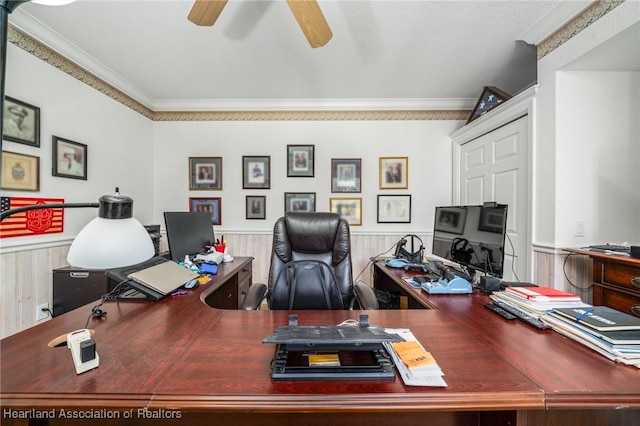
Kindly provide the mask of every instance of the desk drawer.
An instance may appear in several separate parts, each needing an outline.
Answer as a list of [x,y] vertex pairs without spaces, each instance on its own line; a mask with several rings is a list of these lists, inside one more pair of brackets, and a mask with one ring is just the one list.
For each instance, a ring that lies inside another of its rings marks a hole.
[[252,270],[250,265],[247,265],[241,269],[241,270],[238,274],[238,309],[241,309],[245,298],[247,294],[252,283]]
[[[634,292],[637,292],[640,297],[640,269],[621,265],[607,263],[595,262],[594,265],[594,281],[609,285],[622,287]],[[599,270],[596,273],[596,268]]]
[[252,274],[252,268],[250,264],[249,264],[245,266],[238,272],[238,282],[243,282],[249,280],[251,280]]
[[640,268],[616,263],[612,263],[595,260],[593,266],[593,279],[594,283],[593,292],[593,305],[605,305],[618,310],[640,317]]

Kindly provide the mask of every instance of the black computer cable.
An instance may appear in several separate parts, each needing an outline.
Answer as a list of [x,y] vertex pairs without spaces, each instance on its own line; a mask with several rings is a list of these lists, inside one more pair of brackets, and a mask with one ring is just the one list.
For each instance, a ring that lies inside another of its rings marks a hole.
[[105,301],[109,300],[117,300],[117,297],[114,299],[113,296],[119,293],[124,285],[128,280],[128,279],[119,282],[113,289],[106,294],[102,296],[99,303],[93,307],[84,328],[88,328],[90,320],[93,318],[97,318],[102,319],[106,318],[107,312],[101,309],[101,308]]

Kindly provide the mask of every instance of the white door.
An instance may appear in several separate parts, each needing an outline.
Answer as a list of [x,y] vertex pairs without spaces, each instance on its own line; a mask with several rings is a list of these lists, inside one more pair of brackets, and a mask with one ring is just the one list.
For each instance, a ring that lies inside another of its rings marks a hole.
[[508,205],[507,226],[507,237],[505,244],[504,281],[527,281],[529,268],[527,251],[529,206],[528,205],[528,118],[525,116],[461,145],[458,168],[459,175],[458,179],[461,205],[476,205],[491,201]]

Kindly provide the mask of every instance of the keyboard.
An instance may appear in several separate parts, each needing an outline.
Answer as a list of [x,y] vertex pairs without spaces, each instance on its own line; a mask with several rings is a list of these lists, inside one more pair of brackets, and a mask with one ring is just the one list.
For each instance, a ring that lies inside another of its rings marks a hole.
[[520,320],[533,327],[539,329],[544,330],[552,328],[546,324],[541,320],[526,313],[506,303],[494,299],[493,304],[512,314]]
[[596,245],[591,245],[587,247],[590,249],[596,251],[610,251],[624,253],[630,254],[630,248],[629,246],[614,244],[598,244]]

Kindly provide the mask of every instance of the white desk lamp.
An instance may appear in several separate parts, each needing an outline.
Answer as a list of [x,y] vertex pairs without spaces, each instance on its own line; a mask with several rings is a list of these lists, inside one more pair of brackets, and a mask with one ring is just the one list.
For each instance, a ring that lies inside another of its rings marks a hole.
[[99,214],[80,231],[74,240],[69,250],[67,260],[70,265],[87,269],[108,269],[132,265],[150,259],[155,253],[155,248],[148,232],[133,215],[133,200],[129,197],[121,195],[116,187],[116,192],[111,195],[105,195],[100,198],[98,203],[79,203],[39,204],[7,210],[0,214],[0,222],[9,216],[32,210],[37,210],[57,208],[79,208],[88,207],[99,208]]

